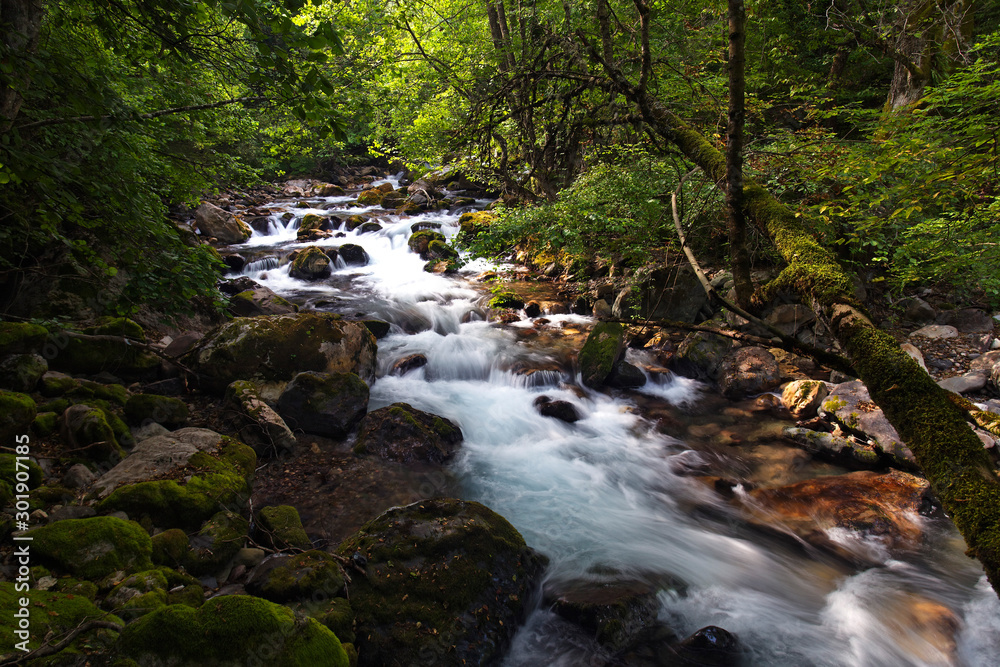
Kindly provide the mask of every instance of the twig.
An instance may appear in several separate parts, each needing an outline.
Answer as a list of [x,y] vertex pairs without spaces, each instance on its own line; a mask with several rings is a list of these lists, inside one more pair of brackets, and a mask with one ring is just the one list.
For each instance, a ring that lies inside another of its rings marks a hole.
[[56,644],[44,643],[35,650],[18,656],[13,656],[0,661],[0,666],[7,665],[13,665],[55,654],[69,646],[81,633],[97,628],[109,629],[120,632],[124,630],[124,626],[110,621],[98,620],[88,620],[74,628],[63,640]]

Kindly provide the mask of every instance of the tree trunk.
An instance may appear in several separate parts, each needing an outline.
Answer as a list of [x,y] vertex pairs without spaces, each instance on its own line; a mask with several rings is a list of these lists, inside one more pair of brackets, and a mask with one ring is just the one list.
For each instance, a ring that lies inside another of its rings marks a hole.
[[753,286],[751,281],[749,256],[746,245],[746,224],[743,207],[743,136],[745,113],[744,103],[745,89],[745,9],[743,0],[728,0],[729,33],[729,98],[726,155],[726,199],[731,266],[734,282],[737,303],[743,310],[751,310],[751,301]]
[[23,101],[23,92],[30,84],[29,68],[25,57],[33,53],[37,45],[39,32],[44,12],[44,6],[41,0],[0,0],[0,37],[2,37],[2,62],[5,67],[9,67],[12,74],[0,76],[0,131],[7,132],[17,116]]

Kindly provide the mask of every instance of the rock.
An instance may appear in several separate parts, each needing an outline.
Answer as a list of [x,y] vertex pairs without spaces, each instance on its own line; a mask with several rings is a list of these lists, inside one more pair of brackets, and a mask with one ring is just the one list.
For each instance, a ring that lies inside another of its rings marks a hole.
[[101,409],[84,404],[77,404],[66,409],[62,416],[60,432],[63,439],[71,449],[76,450],[78,454],[95,461],[116,463],[123,458],[125,454],[108,419],[107,413]]
[[912,322],[921,323],[927,323],[934,322],[936,316],[936,312],[932,306],[922,299],[917,297],[906,300],[905,305],[904,319]]
[[965,308],[956,310],[944,311],[938,315],[936,323],[940,325],[949,325],[954,327],[961,333],[992,333],[994,322],[992,317],[983,310],[976,308]]
[[474,237],[485,227],[493,223],[496,215],[488,211],[471,211],[462,214],[459,218],[460,233],[464,236],[470,237]]
[[931,324],[923,327],[911,333],[909,337],[922,337],[932,339],[948,339],[958,337],[958,330],[953,326],[947,325]]
[[685,264],[674,267],[665,267],[652,271],[647,279],[639,287],[638,305],[640,317],[688,322],[695,322],[700,312],[708,302],[708,297],[690,266]]
[[185,569],[193,575],[199,576],[217,573],[229,562],[244,545],[249,531],[249,522],[237,513],[224,510],[218,512],[205,522],[197,534],[192,536],[189,541],[190,550],[185,556],[183,562]]
[[552,417],[568,423],[574,423],[581,418],[575,406],[571,402],[560,400],[552,400],[548,397],[543,395],[538,397],[533,401],[533,405],[542,416]]
[[107,608],[114,609],[122,618],[128,622],[167,604],[167,590],[169,585],[163,570],[150,570],[133,574],[127,577],[110,592],[102,604]]
[[808,419],[816,415],[818,409],[830,391],[824,382],[813,380],[797,380],[787,384],[782,392],[782,403],[796,420]]
[[277,411],[290,427],[314,434],[334,438],[344,438],[366,414],[369,396],[369,386],[354,373],[323,373],[307,371],[296,375],[281,394],[277,402]]
[[258,663],[276,667],[297,667],[307,665],[327,665],[331,667],[349,667],[347,653],[336,636],[316,620],[309,618],[297,620],[291,609],[262,599],[244,595],[226,595],[212,598],[210,602],[197,609],[184,605],[168,605],[144,616],[126,626],[115,648],[119,655],[143,665],[180,664],[196,667],[232,667]]
[[359,666],[405,667],[414,664],[454,665],[489,664],[499,659],[525,614],[532,608],[531,599],[544,565],[544,559],[527,547],[519,533],[502,517],[479,503],[448,499],[432,499],[388,510],[339,546],[338,553],[363,564],[367,577],[354,574],[349,596],[356,615]]
[[176,337],[164,348],[163,353],[169,357],[179,357],[194,348],[196,344],[204,338],[204,334],[196,331],[188,331]]
[[526,317],[533,318],[537,318],[542,314],[542,310],[540,304],[536,301],[530,301],[525,304],[524,308]]
[[936,383],[943,388],[956,393],[962,394],[967,393],[976,392],[984,388],[987,383],[987,373],[980,371],[971,371],[960,376],[956,376],[940,380]]
[[151,421],[142,424],[138,426],[132,427],[131,431],[136,442],[141,442],[149,438],[164,435],[169,435],[170,431],[162,425]]
[[354,372],[367,382],[374,379],[377,346],[374,336],[361,324],[341,320],[335,315],[324,313],[300,313],[285,315],[235,319],[211,331],[198,349],[190,354],[190,362],[201,377],[203,388],[222,394],[229,384],[236,380],[244,379],[258,382],[284,385],[300,372],[309,370],[334,373]]
[[881,451],[866,442],[859,442],[855,437],[845,437],[831,433],[815,431],[806,428],[788,427],[782,432],[806,451],[820,458],[855,469],[876,469],[883,466]]
[[608,320],[613,317],[612,308],[605,299],[599,299],[594,302],[592,310],[592,315],[595,319],[602,320]]
[[204,237],[214,237],[220,242],[226,244],[237,244],[245,242],[252,234],[251,228],[236,216],[208,202],[203,202],[195,211],[195,227]]
[[37,414],[37,406],[30,396],[22,393],[8,391],[0,389],[0,442],[13,443],[15,437],[26,434]]
[[914,548],[923,534],[918,514],[925,504],[931,485],[925,480],[896,469],[883,474],[869,471],[861,471],[835,476],[817,478],[778,488],[753,490],[749,492],[750,503],[744,506],[744,511],[753,523],[777,527],[813,544],[841,554],[847,548],[842,541],[834,542],[829,535],[830,529],[841,529],[877,538],[892,550]]
[[802,329],[816,321],[816,314],[806,306],[799,304],[780,304],[771,311],[764,320],[788,336],[793,336]]
[[859,380],[838,384],[821,405],[818,413],[821,418],[828,418],[837,423],[848,432],[857,434],[872,441],[878,452],[888,458],[890,465],[908,470],[917,470],[915,458],[883,413],[871,400],[867,387]]
[[742,663],[741,658],[742,649],[737,635],[717,626],[707,626],[697,631],[672,647],[672,652],[680,658],[678,665],[695,665],[709,667],[732,667]]
[[504,291],[495,294],[488,302],[488,307],[495,310],[501,310],[503,309],[518,310],[524,307],[524,302],[519,296],[512,292]]
[[125,415],[130,424],[140,424],[150,421],[161,424],[171,430],[181,428],[187,421],[189,414],[188,406],[180,399],[152,394],[135,394],[130,397],[125,406]]
[[344,244],[339,247],[339,255],[348,266],[364,266],[368,264],[370,259],[366,251],[361,246],[354,244]]
[[266,287],[260,286],[253,289],[240,292],[230,297],[229,302],[229,311],[238,317],[252,317],[262,315],[276,315],[297,312],[296,306]]
[[623,358],[625,350],[625,329],[618,323],[598,322],[592,329],[578,355],[578,362],[583,384],[588,387],[595,389],[601,387],[608,378],[615,370],[615,364]]
[[315,595],[320,595],[325,598],[334,597],[343,591],[345,580],[339,563],[332,555],[316,550],[311,550],[292,556],[279,555],[265,560],[253,570],[246,583],[248,593],[276,602],[287,602],[295,600],[307,599]]
[[154,564],[169,567],[176,567],[182,564],[190,548],[189,538],[186,532],[180,529],[174,528],[153,535],[151,539],[152,547],[151,558]]
[[685,337],[669,364],[669,368],[680,375],[697,379],[709,379],[714,381],[718,379],[723,360],[733,349],[733,342],[730,338],[706,332],[692,332]]
[[360,206],[378,206],[381,202],[385,194],[384,192],[376,188],[372,188],[364,191],[358,195],[356,203]]
[[446,242],[444,235],[436,231],[424,230],[412,233],[408,240],[408,246],[410,250],[419,255],[423,260],[427,261],[431,259],[429,252],[430,248],[430,244],[434,241],[438,241],[442,243]]
[[904,343],[900,345],[901,350],[903,351],[916,361],[921,368],[926,372],[927,368],[925,362],[922,352],[915,346],[909,343]]
[[258,543],[280,550],[289,548],[310,549],[312,544],[303,527],[298,512],[294,507],[287,505],[267,506],[260,509],[257,516],[255,539]]
[[180,396],[186,394],[186,385],[183,379],[179,378],[171,378],[146,384],[142,386],[143,393],[152,394],[163,396]]
[[340,197],[345,196],[345,191],[341,186],[333,184],[322,184],[316,187],[316,192],[319,196],[326,197]]
[[363,320],[359,320],[375,337],[376,339],[380,340],[388,335],[391,329],[391,324],[387,321],[376,319],[367,319]]
[[42,375],[37,387],[42,396],[49,397],[61,396],[67,393],[82,386],[81,382],[64,373],[53,371],[49,371]]
[[328,278],[332,272],[330,259],[320,246],[309,246],[297,252],[289,270],[289,275],[300,280],[315,281]]
[[41,326],[36,324],[2,321],[0,325],[0,356],[5,356],[19,354],[34,354],[42,352],[49,338],[49,331]]
[[98,476],[83,464],[75,464],[69,468],[62,478],[62,484],[67,487],[73,489],[87,489]]
[[241,292],[255,289],[262,286],[258,283],[247,276],[241,276],[227,280],[221,280],[218,284],[219,291],[228,296],[232,296]]
[[47,522],[52,523],[65,520],[79,519],[88,518],[96,516],[96,510],[92,507],[88,505],[66,505],[54,510],[47,515]]
[[137,444],[131,455],[98,479],[93,487],[101,501],[97,508],[102,512],[124,510],[134,517],[148,516],[156,526],[196,529],[206,520],[224,509],[241,507],[248,496],[249,485],[257,460],[253,450],[242,443],[206,429],[184,428],[170,434],[147,439]]
[[971,371],[982,371],[988,373],[998,364],[1000,364],[1000,350],[996,351],[991,351],[984,353],[972,360],[969,367]]
[[628,389],[637,388],[645,385],[647,380],[645,374],[637,367],[629,363],[622,359],[615,363],[611,374],[605,381],[606,386],[621,389]]
[[655,624],[660,605],[655,590],[649,584],[636,581],[607,583],[593,582],[579,582],[552,596],[551,610],[560,616],[581,627],[595,637],[598,643],[612,651],[619,651],[633,642],[642,630]]
[[[230,272],[237,272],[242,270],[246,264],[246,259],[240,254],[233,253],[223,256],[223,261]],[[262,231],[266,231],[266,227],[265,229]]]
[[448,419],[418,410],[405,403],[395,403],[389,406],[370,412],[361,422],[354,451],[359,454],[370,453],[383,459],[403,463],[419,462],[441,464],[453,457],[462,442],[462,434],[459,428]]
[[774,357],[766,349],[758,347],[745,347],[737,350],[726,357],[723,361],[719,371],[719,385],[723,395],[730,399],[738,399],[772,390],[780,385],[780,370]]
[[226,392],[226,404],[232,415],[231,423],[240,439],[254,449],[259,458],[271,455],[294,452],[296,445],[296,438],[284,421],[260,396],[253,382],[238,380],[230,384]]
[[370,221],[364,223],[360,225],[357,229],[358,234],[369,234],[378,232],[382,230],[383,228],[379,223]]
[[0,386],[18,392],[29,392],[33,391],[42,377],[48,370],[48,364],[44,357],[37,354],[18,354],[5,357],[0,364]]
[[65,520],[30,530],[25,535],[32,537],[31,548],[32,554],[37,556],[40,563],[81,578],[95,580],[119,570],[133,572],[151,568],[151,542],[147,533],[139,524],[112,517],[101,516],[89,518]]
[[[144,379],[154,377],[161,364],[160,358],[122,340],[94,339],[67,337],[65,348],[49,360],[50,369],[78,375],[96,375],[103,372],[108,372],[125,379]],[[83,333],[99,336],[110,336],[127,338],[145,342],[145,335],[142,328],[134,322],[125,318],[115,318],[101,325],[84,329]]]
[[389,372],[390,375],[404,375],[411,371],[424,366],[429,362],[424,354],[413,354],[402,358],[395,362]]

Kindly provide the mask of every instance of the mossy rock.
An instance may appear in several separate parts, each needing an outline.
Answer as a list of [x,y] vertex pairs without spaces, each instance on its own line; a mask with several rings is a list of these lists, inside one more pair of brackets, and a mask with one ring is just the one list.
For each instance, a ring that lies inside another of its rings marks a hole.
[[[4,610],[0,623],[5,642],[0,653],[12,652],[23,639],[15,633],[19,628],[12,612],[20,608],[20,599],[25,598],[29,599],[30,627],[24,637],[27,641],[26,646],[29,650],[37,649],[47,636],[61,637],[89,620],[102,620],[124,625],[121,619],[101,610],[89,599],[82,595],[60,592],[35,590],[17,591],[13,582],[0,582],[0,607]],[[80,634],[70,645],[51,658],[35,661],[29,664],[84,664],[87,659],[85,654],[100,653],[112,644],[118,636],[117,632],[104,628],[96,628]]]
[[495,219],[495,214],[487,211],[473,211],[462,214],[459,219],[460,231],[462,237],[471,238],[477,235],[483,228],[492,224]]
[[295,507],[287,505],[262,507],[258,514],[256,539],[260,542],[278,549],[294,548],[311,549],[312,543],[304,529],[298,512]]
[[151,568],[151,542],[148,534],[139,524],[114,517],[92,517],[83,519],[68,519],[30,530],[27,534],[33,538],[32,551],[38,556],[41,563],[85,579],[95,580],[119,570],[133,572]]
[[342,597],[332,597],[316,601],[312,600],[288,603],[287,606],[297,613],[314,618],[332,631],[343,642],[353,643],[356,639],[355,626],[355,615],[349,601]]
[[220,571],[244,545],[249,531],[249,522],[241,516],[231,511],[220,511],[205,523],[198,533],[190,538],[191,551],[185,557],[185,569],[195,575],[211,574]]
[[255,597],[239,595],[215,597],[197,609],[182,605],[167,606],[147,615],[128,625],[116,645],[117,657],[133,659],[140,664],[181,664],[193,667],[241,667],[264,656],[269,667],[294,667],[315,666],[348,667],[348,657],[338,638],[319,622],[311,618],[297,619],[291,609]]
[[366,577],[353,575],[349,599],[356,614],[359,665],[404,666],[419,664],[428,651],[433,651],[435,665],[487,664],[498,659],[526,613],[530,610],[532,594],[544,568],[544,558],[527,548],[522,537],[504,518],[479,503],[450,499],[434,499],[388,510],[339,546],[338,554],[365,563]]
[[157,565],[175,567],[181,564],[189,549],[189,539],[187,533],[180,529],[172,528],[152,536],[151,541],[152,550],[151,555],[152,562]]
[[255,568],[245,587],[249,593],[276,602],[283,602],[308,599],[312,597],[332,598],[340,594],[344,586],[344,576],[339,562],[330,554],[316,550],[310,550],[297,555],[272,557]]
[[49,337],[49,331],[38,324],[6,322],[0,322],[0,357],[12,354],[33,354],[42,351]]
[[48,371],[48,363],[42,356],[34,354],[9,355],[0,362],[0,386],[19,392],[30,392],[34,390],[42,376]]
[[435,240],[428,243],[427,259],[434,260],[449,260],[453,261],[458,259],[459,254],[457,250],[443,241]]
[[119,487],[97,505],[98,512],[124,511],[134,518],[147,518],[158,527],[197,530],[202,523],[223,509],[242,507],[249,497],[250,483],[258,459],[252,448],[231,438],[223,438],[215,453],[199,451],[190,458],[186,467],[175,474],[178,479],[165,479],[140,482]]
[[369,398],[369,386],[355,373],[322,373],[309,371],[297,374],[281,394],[277,402],[277,411],[289,428],[333,438],[344,438],[366,414]]
[[431,243],[435,241],[446,243],[446,238],[439,232],[431,230],[416,231],[409,237],[408,244],[409,249],[419,255],[425,262],[433,258],[429,254]]
[[299,313],[294,314],[235,319],[214,330],[204,338],[199,348],[187,359],[201,375],[203,388],[221,394],[234,380],[250,380],[260,383],[286,383],[301,371],[318,371],[336,373],[352,372],[369,381],[374,379],[377,344],[374,336],[362,324],[341,320],[339,316],[325,313]]
[[623,356],[625,349],[625,330],[621,324],[608,322],[598,322],[588,336],[578,356],[578,363],[584,385],[593,388],[601,387],[614,370],[616,364]]
[[38,410],[39,413],[52,412],[59,416],[72,404],[68,399],[61,398],[48,401],[39,405]]
[[461,430],[451,421],[437,415],[421,411],[406,403],[399,402],[371,412],[361,422],[354,451],[359,454],[373,454],[383,459],[404,463],[419,462],[441,464],[452,458],[460,446],[463,439]]
[[187,421],[189,414],[188,406],[182,400],[172,397],[149,394],[135,394],[129,398],[125,406],[125,415],[129,423],[137,425],[150,421],[156,422],[172,430],[183,427]]
[[[62,414],[60,426],[61,437],[70,447],[89,459],[95,461],[116,463],[124,457],[125,453],[118,441],[117,435],[108,418],[108,413],[98,407],[84,404],[78,404],[70,407]],[[127,427],[124,433],[128,433]]]
[[64,373],[53,371],[49,371],[43,375],[37,388],[42,396],[50,398],[62,396],[75,389],[82,386],[81,381]]
[[30,496],[32,504],[36,504],[40,507],[46,508],[56,504],[64,504],[75,500],[76,494],[74,490],[58,485],[52,485],[41,485],[31,491]]
[[124,407],[130,397],[127,389],[122,384],[104,384],[87,380],[83,380],[79,389],[71,390],[66,394],[67,398],[74,399],[74,391],[80,391],[80,389],[88,391],[87,398],[92,398],[105,401],[118,407]]
[[42,437],[48,436],[55,431],[58,425],[58,415],[54,412],[43,412],[37,414],[32,424],[32,429],[35,434]]
[[316,246],[309,246],[298,251],[289,269],[289,275],[297,279],[311,281],[321,280],[330,276],[332,272],[331,260],[323,248]]
[[29,489],[35,489],[41,485],[44,477],[42,469],[35,461],[28,459],[23,459],[18,463],[16,454],[0,453],[0,481],[11,483],[21,481],[27,484]]
[[[123,378],[132,379],[140,379],[154,377],[161,363],[158,357],[122,340],[99,340],[71,337],[66,337],[64,348],[49,361],[50,368],[72,374],[94,375],[106,371]],[[116,318],[96,327],[85,329],[84,333],[97,336],[117,336],[129,338],[144,342],[146,338],[141,327],[136,323],[125,318]]]
[[492,297],[488,303],[488,307],[492,309],[509,309],[518,310],[524,307],[524,301],[517,295],[509,291],[505,291],[499,293]]
[[105,608],[115,613],[128,622],[140,617],[157,609],[167,605],[168,585],[167,578],[163,571],[154,569],[136,573],[128,576],[109,593],[101,605]]
[[357,204],[363,206],[375,206],[380,204],[385,194],[384,192],[376,188],[371,188],[373,189],[366,190],[359,194],[357,200]]
[[96,600],[99,590],[98,586],[92,582],[71,577],[65,577],[59,579],[56,584],[52,589],[54,591],[74,595],[82,596],[90,600]]
[[4,390],[0,390],[0,440],[8,447],[15,437],[26,434],[37,414],[37,407],[33,399],[26,394]]

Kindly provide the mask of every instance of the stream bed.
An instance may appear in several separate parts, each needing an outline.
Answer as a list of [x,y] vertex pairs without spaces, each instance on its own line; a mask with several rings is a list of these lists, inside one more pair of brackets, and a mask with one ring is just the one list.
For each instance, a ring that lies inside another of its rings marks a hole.
[[[748,527],[730,501],[693,471],[711,468],[711,474],[753,479],[758,486],[778,485],[847,471],[809,458],[780,438],[782,422],[752,407],[752,402],[734,403],[714,395],[696,381],[655,373],[641,392],[600,393],[584,388],[573,375],[573,358],[594,320],[580,315],[546,314],[505,325],[488,321],[489,285],[474,278],[489,266],[473,262],[454,275],[428,273],[406,243],[416,224],[437,229],[451,239],[458,231],[458,211],[401,217],[378,208],[350,208],[354,197],[312,197],[307,208],[296,208],[299,199],[274,201],[266,234],[257,230],[247,243],[231,247],[253,259],[242,273],[302,307],[389,321],[392,332],[379,342],[377,379],[371,388],[370,410],[401,401],[455,421],[465,435],[461,451],[444,474],[428,472],[414,484],[426,495],[447,494],[481,502],[510,520],[530,546],[549,557],[548,585],[613,576],[661,584],[659,618],[681,637],[711,624],[737,634],[748,666],[994,666],[1000,653],[1000,601],[987,583],[977,562],[964,556],[964,542],[941,512],[918,518],[924,535],[918,549],[893,553],[875,540],[862,544],[872,563],[864,569]],[[547,665],[603,665],[608,657],[593,639],[540,604],[517,635],[504,663],[508,667]],[[366,266],[338,266],[329,279],[310,283],[290,277],[279,258],[304,245],[338,246],[348,243],[363,246],[370,260]],[[295,231],[304,214],[354,214],[369,211],[383,229],[297,244]],[[583,418],[573,424],[540,415],[532,404],[541,395],[571,403]],[[403,375],[389,373],[398,359],[422,353],[428,363]],[[651,415],[668,415],[675,428],[664,430]],[[830,538],[864,543],[860,535],[836,535]]]

